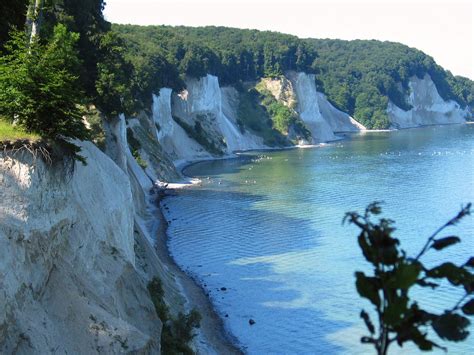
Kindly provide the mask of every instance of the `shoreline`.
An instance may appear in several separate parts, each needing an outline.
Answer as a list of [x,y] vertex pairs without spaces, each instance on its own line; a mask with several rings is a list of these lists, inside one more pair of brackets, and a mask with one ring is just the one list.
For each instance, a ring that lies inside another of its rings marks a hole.
[[[164,262],[176,279],[176,282],[182,287],[183,295],[191,309],[196,307],[203,317],[202,318],[200,327],[196,332],[197,335],[192,344],[197,346],[197,354],[201,353],[200,350],[210,353],[217,352],[217,354],[244,354],[243,346],[236,337],[231,334],[225,327],[224,320],[218,313],[207,293],[206,289],[196,280],[190,275],[180,268],[171,255],[168,246],[169,235],[168,234],[168,223],[163,211],[164,206],[162,202],[164,197],[173,197],[166,191],[172,191],[186,188],[190,188],[201,183],[200,179],[187,175],[184,171],[191,166],[202,162],[211,161],[237,159],[244,153],[253,152],[262,152],[279,151],[295,149],[304,149],[321,147],[350,138],[344,134],[340,139],[328,142],[320,143],[309,145],[297,145],[288,147],[253,149],[236,151],[228,155],[221,157],[208,157],[186,161],[181,161],[175,165],[182,177],[180,181],[162,184],[160,187],[164,189],[164,195],[156,203],[157,210],[155,214],[159,221],[159,225],[156,231],[155,249],[160,259]],[[198,347],[199,342],[204,348]]]
[[338,138],[330,141],[311,144],[301,144],[284,147],[264,147],[257,149],[250,149],[234,151],[233,153],[219,157],[214,157],[210,156],[191,160],[181,160],[172,163],[176,163],[175,167],[183,177],[182,179],[176,182],[167,183],[167,190],[171,190],[189,187],[198,184],[201,180],[185,174],[185,170],[191,166],[202,162],[235,159],[244,153],[253,152],[265,152],[280,151],[296,149],[306,149],[317,148],[350,139],[354,135],[370,133],[387,133],[405,130],[416,129],[439,126],[441,127],[446,126],[469,124],[474,124],[474,121],[466,121],[462,123],[435,124],[393,129],[367,129],[356,131],[347,131],[335,132],[336,135],[340,135]]
[[225,330],[224,321],[217,313],[204,288],[177,265],[169,251],[167,242],[169,237],[167,231],[168,227],[168,223],[162,211],[162,200],[157,200],[157,207],[155,215],[159,221],[159,225],[155,235],[155,250],[159,257],[175,278],[175,282],[181,286],[184,297],[190,309],[196,308],[202,316],[200,326],[196,331],[196,336],[191,342],[192,346],[196,346],[197,353],[238,354],[244,354],[238,344],[238,340]]

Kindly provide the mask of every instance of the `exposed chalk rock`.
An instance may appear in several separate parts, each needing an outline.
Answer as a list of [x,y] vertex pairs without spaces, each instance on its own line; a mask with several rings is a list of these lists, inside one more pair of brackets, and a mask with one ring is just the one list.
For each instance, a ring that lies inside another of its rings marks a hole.
[[173,161],[186,160],[193,160],[205,158],[210,158],[211,154],[206,151],[203,147],[194,140],[190,138],[181,126],[172,119],[171,100],[172,90],[168,88],[161,88],[158,96],[153,94],[153,107],[152,109],[154,122],[159,126],[156,129],[156,135],[163,149]]
[[223,153],[228,154],[241,150],[258,149],[265,148],[262,139],[248,132],[242,133],[237,123],[237,117],[238,95],[234,88],[220,88],[217,76],[208,75],[199,79],[187,79],[186,84],[187,89],[177,95],[172,95],[171,89],[165,88],[160,90],[159,96],[154,95],[153,113],[156,121],[160,127],[158,138],[166,152],[171,156],[173,161],[178,162],[185,160],[205,159],[213,156],[204,147],[191,138],[175,120],[173,116],[191,127],[198,125],[203,135],[209,143],[217,149],[221,149]]
[[346,113],[337,109],[327,100],[326,96],[322,93],[318,92],[317,97],[319,109],[323,118],[327,121],[334,133],[343,132],[355,132],[359,131],[366,130],[366,128],[352,117]]
[[315,82],[315,77],[313,74],[297,73],[293,79],[293,85],[295,88],[298,104],[298,112],[301,118],[311,133],[313,139],[313,143],[325,142],[337,139],[331,127],[321,114],[317,97],[317,94]]
[[284,76],[277,78],[265,78],[261,79],[260,83],[272,94],[277,101],[282,102],[286,106],[290,108],[296,108],[297,102],[295,91],[291,82]]
[[225,87],[221,89],[221,104],[218,122],[221,131],[223,135],[229,151],[232,152],[253,149],[262,149],[267,148],[263,142],[263,139],[247,131],[243,133],[238,126],[237,122],[238,100],[238,91],[231,87]]
[[39,159],[35,161],[29,153],[18,154],[13,158],[4,152],[0,158],[0,278],[0,349],[6,353],[43,353],[47,351],[74,353],[158,352],[160,348],[159,339],[161,324],[155,313],[144,281],[136,271],[133,233],[134,210],[129,179],[123,170],[91,143],[85,142],[80,145],[89,165],[76,164],[74,170],[71,163],[46,165]]
[[[314,99],[318,101],[312,104],[313,106],[311,109],[314,115],[318,116],[318,119],[326,121],[334,133],[341,132],[355,132],[367,129],[362,125],[346,113],[339,110],[331,104],[323,93],[317,92],[315,84],[313,88],[300,90],[299,96],[303,96],[303,101],[307,103]],[[305,85],[307,84],[312,86],[312,82],[314,82],[314,75],[310,76],[304,73],[298,73],[291,71],[284,76],[277,78],[263,78],[258,85],[262,85],[271,92],[275,99],[290,108],[297,108],[298,96],[293,84],[300,80],[306,81]],[[315,96],[312,95],[316,92]]]
[[390,101],[388,102],[387,112],[393,128],[406,128],[417,127],[426,125],[447,124],[464,123],[468,115],[468,109],[462,109],[458,103],[452,100],[446,101],[440,96],[435,85],[430,76],[427,74],[421,79],[415,76],[411,77],[409,83],[410,94],[406,98],[407,102],[413,107],[407,111],[400,108]]
[[145,165],[144,170],[146,174],[152,182],[163,181],[170,181],[178,179],[179,175],[169,157],[164,150],[157,136],[158,126],[155,121],[153,115],[149,115],[142,111],[136,118],[130,119],[128,121],[128,129],[133,136],[133,138],[138,145],[138,149],[134,154],[138,154]]

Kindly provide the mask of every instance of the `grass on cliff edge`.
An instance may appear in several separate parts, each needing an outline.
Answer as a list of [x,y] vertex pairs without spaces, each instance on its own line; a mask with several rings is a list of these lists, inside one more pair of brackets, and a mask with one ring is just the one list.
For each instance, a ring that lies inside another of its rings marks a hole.
[[41,138],[37,135],[32,133],[28,133],[20,127],[14,126],[10,123],[5,120],[0,116],[0,142],[5,141],[12,141],[24,139],[34,141],[35,141]]

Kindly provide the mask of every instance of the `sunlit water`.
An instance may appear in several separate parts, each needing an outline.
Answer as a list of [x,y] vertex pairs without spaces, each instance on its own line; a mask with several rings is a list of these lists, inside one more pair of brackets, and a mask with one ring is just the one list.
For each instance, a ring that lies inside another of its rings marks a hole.
[[[362,307],[370,309],[369,303],[357,297],[354,285],[354,271],[366,269],[366,264],[356,243],[357,228],[341,224],[345,212],[353,210],[361,211],[373,200],[384,200],[384,215],[396,220],[397,232],[404,248],[412,255],[419,251],[429,234],[458,212],[461,205],[474,200],[474,125],[458,125],[389,132],[364,134],[318,148],[247,154],[239,159],[201,163],[188,168],[186,174],[203,179],[202,187],[181,191],[174,197],[167,198],[164,203],[169,208],[165,215],[170,222],[169,245],[172,255],[180,266],[196,278],[208,292],[227,328],[249,354],[372,354],[372,349],[358,341],[366,332],[359,316]],[[470,217],[446,233],[462,235],[463,243],[439,253],[431,252],[425,259],[428,263],[443,258],[463,262],[474,252],[474,218]],[[454,304],[461,294],[448,287],[427,297],[417,292],[422,304],[431,310],[441,310]],[[440,342],[449,348],[451,354],[474,354],[474,334],[467,342],[457,344]],[[394,353],[417,353],[412,346],[399,350],[395,344]],[[249,319],[256,320],[254,325],[249,325]]]

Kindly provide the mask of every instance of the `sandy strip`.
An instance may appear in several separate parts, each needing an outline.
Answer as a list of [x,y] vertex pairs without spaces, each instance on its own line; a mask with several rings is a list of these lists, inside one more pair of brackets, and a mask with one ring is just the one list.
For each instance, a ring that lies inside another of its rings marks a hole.
[[161,261],[165,263],[171,273],[175,276],[176,282],[181,285],[190,309],[195,308],[199,311],[202,316],[201,325],[194,343],[196,344],[198,354],[243,354],[242,350],[233,344],[238,344],[238,341],[225,331],[224,324],[222,320],[215,311],[211,303],[204,290],[189,276],[181,270],[170,255],[167,245],[167,222],[161,210],[161,206],[156,212],[156,215],[159,219],[159,226],[156,232],[156,251]]

